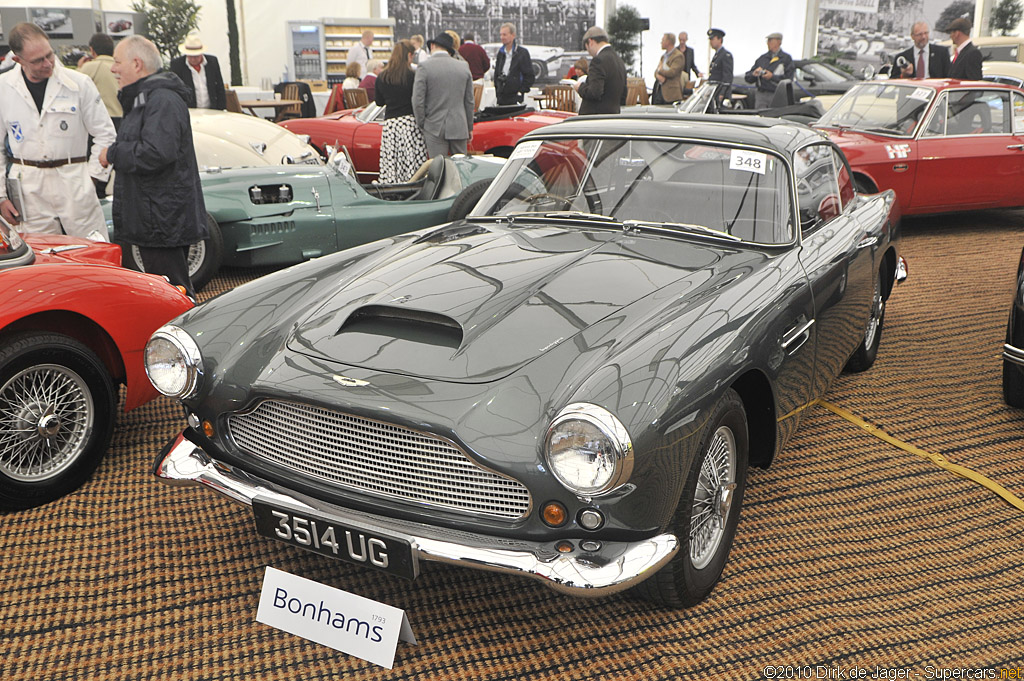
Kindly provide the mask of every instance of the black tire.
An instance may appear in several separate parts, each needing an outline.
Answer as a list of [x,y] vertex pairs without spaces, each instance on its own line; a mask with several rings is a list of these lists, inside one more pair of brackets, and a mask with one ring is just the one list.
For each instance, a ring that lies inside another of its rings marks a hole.
[[1017,408],[1024,408],[1024,369],[1018,365],[1005,360],[1004,359],[1002,379],[1004,400],[1009,406]]
[[[219,271],[223,258],[224,247],[222,233],[216,221],[207,213],[207,224],[210,236],[203,241],[191,246],[188,254],[189,275],[193,286],[196,291],[201,290]],[[126,267],[137,271],[144,272],[138,246],[122,243],[122,264]]]
[[104,365],[90,349],[76,340],[60,334],[28,332],[7,338],[0,352],[0,510],[19,510],[45,504],[73,491],[88,479],[99,464],[109,445],[115,421],[116,389]]
[[861,344],[850,358],[843,370],[854,373],[865,371],[871,367],[876,359],[881,340],[884,322],[885,304],[881,280],[881,270],[876,272],[870,310]]
[[[690,607],[705,599],[719,580],[729,554],[738,521],[746,483],[749,443],[746,414],[740,396],[730,388],[715,405],[701,441],[700,452],[692,462],[678,507],[672,522],[672,528],[680,542],[680,550],[666,566],[636,587],[634,591],[648,600],[673,608]],[[716,473],[710,479],[708,472]]]
[[460,220],[466,217],[479,201],[493,180],[486,179],[475,182],[464,189],[456,198],[448,214],[448,220],[453,221]]
[[531,64],[535,80],[539,80],[548,77],[547,63],[537,60],[532,60]]

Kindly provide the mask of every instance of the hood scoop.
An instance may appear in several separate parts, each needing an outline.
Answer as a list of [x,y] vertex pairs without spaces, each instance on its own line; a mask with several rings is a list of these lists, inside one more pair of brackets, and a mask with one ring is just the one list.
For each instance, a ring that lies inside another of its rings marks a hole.
[[356,310],[348,317],[338,332],[339,340],[344,341],[345,334],[363,334],[377,337],[383,340],[392,339],[450,349],[455,352],[461,345],[463,340],[463,329],[453,318],[435,312],[382,305],[367,305]]

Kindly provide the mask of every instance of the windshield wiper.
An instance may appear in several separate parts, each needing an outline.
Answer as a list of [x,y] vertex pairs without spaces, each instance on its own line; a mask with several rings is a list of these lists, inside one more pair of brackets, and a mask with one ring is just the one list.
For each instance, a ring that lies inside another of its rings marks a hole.
[[519,219],[538,220],[543,219],[554,220],[577,219],[595,220],[605,223],[617,225],[621,223],[616,219],[608,216],[580,211],[567,211],[543,212],[522,211],[499,215],[479,216],[467,216],[467,219],[474,218],[485,218],[495,220],[507,220],[510,224],[515,220]]
[[550,218],[571,218],[594,219],[606,222],[619,223],[617,219],[609,216],[581,211],[556,211],[543,213],[543,217]]
[[666,232],[677,232],[681,230],[693,231],[733,241],[742,241],[741,238],[723,231],[692,223],[662,222],[635,220],[626,220],[622,222],[624,230],[643,228]]

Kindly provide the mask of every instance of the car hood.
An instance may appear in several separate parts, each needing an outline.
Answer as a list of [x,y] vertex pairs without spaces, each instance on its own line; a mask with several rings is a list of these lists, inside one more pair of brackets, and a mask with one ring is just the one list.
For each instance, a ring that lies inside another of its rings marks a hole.
[[500,379],[612,315],[621,316],[620,330],[643,323],[644,314],[634,303],[669,286],[695,299],[720,287],[730,272],[751,271],[745,264],[760,255],[687,239],[638,237],[613,230],[591,230],[555,225],[512,226],[457,223],[426,233],[410,245],[387,252],[344,279],[326,299],[296,325],[287,342],[289,349],[328,362],[443,381],[477,383]]
[[[848,129],[840,130],[832,128],[820,128],[827,132],[832,142],[842,149],[851,165],[856,165],[860,162],[873,162],[877,160],[896,157],[896,152],[902,149],[908,149],[915,139],[908,137],[898,137],[874,134]],[[888,155],[891,147],[894,156]]]
[[312,147],[294,133],[280,126],[254,116],[206,109],[189,109],[190,117],[199,168],[210,168],[259,167],[293,162],[300,163],[321,164],[320,157]]

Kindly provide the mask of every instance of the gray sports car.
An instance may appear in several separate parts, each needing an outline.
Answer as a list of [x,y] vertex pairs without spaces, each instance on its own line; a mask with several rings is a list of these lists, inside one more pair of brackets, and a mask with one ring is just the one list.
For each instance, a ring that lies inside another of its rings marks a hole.
[[790,438],[803,412],[844,368],[858,372],[871,366],[879,349],[886,300],[903,267],[897,252],[898,214],[892,192],[858,196],[843,154],[822,134],[784,120],[651,113],[573,119],[526,135],[467,219],[346,250],[254,281],[189,311],[154,334],[145,353],[150,378],[162,393],[182,400],[189,425],[158,455],[154,473],[169,484],[205,485],[253,509],[257,533],[331,557],[414,579],[423,560],[534,577],[567,594],[598,596],[634,587],[648,598],[675,607],[705,599],[721,575],[737,524],[749,465],[768,466]]

